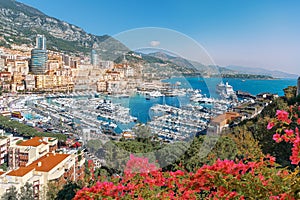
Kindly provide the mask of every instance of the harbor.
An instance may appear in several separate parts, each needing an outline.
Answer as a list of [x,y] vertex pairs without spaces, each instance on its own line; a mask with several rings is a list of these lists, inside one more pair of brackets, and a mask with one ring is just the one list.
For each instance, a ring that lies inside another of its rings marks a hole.
[[[124,135],[130,135],[131,138],[136,135],[131,131],[141,124],[147,125],[150,129],[153,135],[157,135],[159,140],[170,143],[171,142],[189,140],[198,135],[205,134],[212,121],[219,116],[225,113],[235,111],[239,112],[242,119],[253,116],[259,111],[255,96],[245,92],[237,91],[228,83],[219,83],[215,85],[215,94],[208,94],[206,88],[188,88],[183,84],[179,84],[177,80],[176,87],[170,87],[170,84],[162,84],[165,86],[156,89],[146,88],[138,90],[133,94],[126,94],[126,90],[121,94],[108,94],[98,93],[93,91],[60,93],[21,95],[12,99],[9,103],[9,112],[12,119],[39,129],[40,131],[71,134],[75,133],[80,138],[84,137],[83,130],[91,130],[100,136],[109,136],[109,138],[120,139]],[[263,107],[264,103],[259,103],[259,107]]]

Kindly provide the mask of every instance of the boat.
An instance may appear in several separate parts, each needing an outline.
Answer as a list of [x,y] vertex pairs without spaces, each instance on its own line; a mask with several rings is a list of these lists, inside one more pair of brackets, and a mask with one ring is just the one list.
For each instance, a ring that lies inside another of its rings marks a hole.
[[158,97],[164,96],[161,92],[157,91],[152,91],[154,92],[150,92],[149,95],[151,97],[157,98]]
[[110,122],[109,125],[109,127],[113,128],[114,130],[117,126],[117,124]]
[[229,99],[233,99],[233,100],[237,99],[237,97],[235,91],[234,91],[232,86],[227,82],[224,84],[222,80],[216,87],[216,91],[222,98]]
[[121,94],[115,95],[116,98],[127,98],[131,97],[127,94],[123,94],[125,93]]

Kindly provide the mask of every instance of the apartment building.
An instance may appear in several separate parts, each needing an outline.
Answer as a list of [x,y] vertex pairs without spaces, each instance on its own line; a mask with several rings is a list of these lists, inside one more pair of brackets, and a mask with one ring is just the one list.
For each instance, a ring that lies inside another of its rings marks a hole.
[[82,152],[74,150],[66,152],[57,152],[57,139],[45,137],[34,137],[28,140],[21,140],[20,138],[12,137],[7,138],[2,138],[0,141],[0,148],[5,154],[5,149],[9,149],[7,152],[8,161],[10,170],[6,172],[0,171],[0,194],[4,194],[10,187],[14,186],[19,191],[22,186],[26,183],[29,183],[33,185],[35,199],[41,199],[41,194],[47,190],[47,185],[51,180],[59,185],[67,183],[69,181],[82,180],[84,177],[84,166],[85,160]]
[[[8,148],[10,145],[10,137],[4,136],[0,136],[0,165],[1,165],[5,163],[7,163],[8,157]],[[2,131],[3,134],[3,130],[1,130],[0,131]]]

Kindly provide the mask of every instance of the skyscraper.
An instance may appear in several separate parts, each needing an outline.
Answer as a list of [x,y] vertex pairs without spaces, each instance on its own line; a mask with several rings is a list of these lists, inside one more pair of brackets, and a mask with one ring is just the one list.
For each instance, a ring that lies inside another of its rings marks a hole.
[[45,50],[46,50],[46,39],[44,35],[37,35],[36,38],[36,49]]
[[99,58],[97,53],[96,50],[93,49],[91,52],[91,64],[94,66],[99,66]]
[[46,44],[46,40],[45,36],[41,35],[37,35],[36,40],[36,48],[31,51],[31,61],[30,70],[33,74],[40,75],[45,74],[47,70],[47,55]]

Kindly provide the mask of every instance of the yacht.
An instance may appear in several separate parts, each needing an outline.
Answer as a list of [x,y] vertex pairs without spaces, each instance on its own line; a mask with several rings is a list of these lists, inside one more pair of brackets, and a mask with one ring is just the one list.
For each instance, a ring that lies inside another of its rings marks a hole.
[[237,97],[235,91],[234,91],[232,86],[231,86],[227,81],[225,85],[222,81],[216,86],[216,91],[222,98],[229,99],[237,99]]

